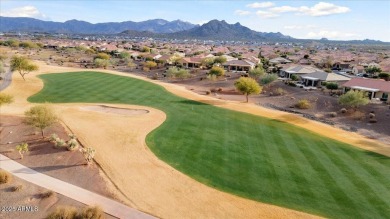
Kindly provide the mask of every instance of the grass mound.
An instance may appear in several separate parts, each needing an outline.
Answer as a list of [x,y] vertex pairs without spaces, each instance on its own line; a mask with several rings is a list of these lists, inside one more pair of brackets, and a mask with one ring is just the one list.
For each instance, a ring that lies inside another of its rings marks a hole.
[[278,121],[224,109],[178,97],[168,92],[160,86],[136,79],[95,72],[75,72],[60,74],[49,74],[40,76],[45,82],[44,89],[28,99],[32,102],[48,102],[59,103],[76,102],[99,103],[118,103],[150,106],[164,111],[167,116],[166,121],[146,137],[147,144],[157,156],[178,170],[209,186],[247,198],[333,218],[347,217],[352,218],[386,218],[390,213],[390,158],[385,156],[359,149],[351,146],[319,135],[298,127]]

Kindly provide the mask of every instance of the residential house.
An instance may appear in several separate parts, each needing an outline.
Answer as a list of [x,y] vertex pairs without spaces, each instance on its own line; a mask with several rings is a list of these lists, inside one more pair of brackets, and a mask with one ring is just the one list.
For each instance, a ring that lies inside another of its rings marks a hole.
[[367,92],[369,98],[371,99],[376,98],[374,99],[379,99],[383,101],[390,103],[389,93],[390,95],[390,81],[387,81],[379,79],[357,78],[352,78],[351,80],[347,82],[342,85],[344,88],[344,92],[348,92],[350,90],[357,90]]
[[224,68],[228,71],[235,72],[247,72],[252,69],[255,68],[256,65],[254,63],[247,60],[230,60],[232,61],[227,61],[227,62],[223,64]]
[[337,62],[333,64],[332,69],[333,70],[337,70],[343,72],[350,73],[352,72],[352,68],[351,64],[347,63],[343,63]]
[[291,65],[293,66],[286,67],[281,69],[279,73],[280,76],[286,78],[291,78],[292,75],[296,75],[298,76],[311,73],[318,72],[323,72],[319,69],[315,68],[311,66],[297,65]]
[[179,62],[184,68],[200,68],[201,66],[202,58],[192,57],[184,57],[186,58],[182,58]]
[[319,71],[311,73],[301,75],[302,80],[304,85],[307,86],[311,86],[316,87],[321,85],[321,82],[327,82],[342,83],[351,80],[351,79],[352,78],[341,75],[334,73],[329,73],[322,71]]

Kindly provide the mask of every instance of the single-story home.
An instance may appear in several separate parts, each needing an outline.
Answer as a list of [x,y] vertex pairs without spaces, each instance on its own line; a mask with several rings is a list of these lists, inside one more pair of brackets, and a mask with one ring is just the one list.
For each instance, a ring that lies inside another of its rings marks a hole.
[[187,57],[180,59],[178,62],[185,68],[200,68],[202,60],[202,58],[192,57]]
[[334,73],[329,73],[321,71],[317,71],[319,72],[308,73],[308,74],[301,75],[302,80],[305,86],[311,86],[315,87],[321,84],[321,82],[331,82],[338,83],[345,82],[351,80],[351,78],[341,75]]
[[357,90],[364,91],[368,93],[368,97],[371,99],[375,98],[384,101],[390,102],[389,93],[390,95],[390,81],[387,81],[380,79],[356,78],[352,78],[352,79],[342,85],[344,88],[344,92],[348,92],[350,90]]
[[291,78],[292,75],[296,75],[298,76],[311,73],[318,72],[322,72],[320,69],[309,66],[299,65],[294,65],[284,68],[282,68],[279,73],[280,76],[286,78]]
[[255,68],[255,64],[249,61],[245,60],[230,60],[232,61],[227,61],[227,62],[223,64],[224,68],[228,71],[235,72],[247,72],[252,69]]

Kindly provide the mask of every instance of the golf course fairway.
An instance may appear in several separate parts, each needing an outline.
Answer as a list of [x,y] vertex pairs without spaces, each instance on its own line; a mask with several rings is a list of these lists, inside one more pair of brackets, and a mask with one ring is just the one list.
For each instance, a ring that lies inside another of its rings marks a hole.
[[224,109],[210,105],[185,99],[172,94],[159,85],[137,79],[97,72],[71,72],[58,74],[47,74],[38,76],[44,81],[44,88],[38,93],[32,96],[27,100],[37,103],[116,103],[149,106],[164,111],[167,117],[166,121],[147,136],[146,143],[156,156],[178,170],[211,187],[246,198],[331,218],[387,218],[390,214],[390,158],[382,155],[360,149],[322,136],[290,124],[244,113]]

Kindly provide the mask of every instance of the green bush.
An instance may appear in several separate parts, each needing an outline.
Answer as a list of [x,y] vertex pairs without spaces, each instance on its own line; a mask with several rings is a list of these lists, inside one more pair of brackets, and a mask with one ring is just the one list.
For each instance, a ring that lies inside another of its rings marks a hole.
[[0,184],[4,184],[9,182],[12,178],[12,176],[7,172],[3,170],[0,170]]
[[308,100],[304,99],[302,99],[297,102],[295,106],[300,109],[307,109],[311,108],[311,104]]

